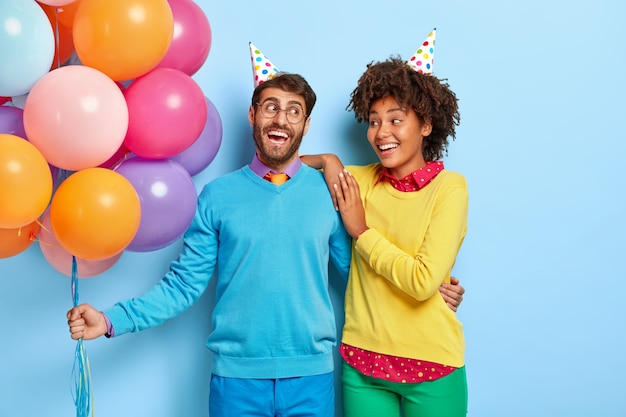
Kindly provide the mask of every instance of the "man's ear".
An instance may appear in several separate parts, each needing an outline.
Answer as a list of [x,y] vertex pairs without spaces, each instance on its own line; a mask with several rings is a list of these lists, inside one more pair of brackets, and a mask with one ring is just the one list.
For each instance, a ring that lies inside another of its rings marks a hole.
[[251,126],[254,126],[254,107],[252,104],[249,109],[248,118],[248,120]]
[[310,116],[307,116],[305,120],[305,122],[303,132],[303,136],[306,135],[307,132],[309,127],[310,120]]

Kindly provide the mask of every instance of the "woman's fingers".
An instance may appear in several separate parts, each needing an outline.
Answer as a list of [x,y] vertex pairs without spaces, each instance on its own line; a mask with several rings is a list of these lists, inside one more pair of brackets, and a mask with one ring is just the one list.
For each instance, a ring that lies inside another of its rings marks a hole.
[[338,175],[337,184],[333,184],[333,196],[340,210],[343,208],[347,208],[357,203],[360,203],[360,194],[358,184],[352,175],[346,169]]

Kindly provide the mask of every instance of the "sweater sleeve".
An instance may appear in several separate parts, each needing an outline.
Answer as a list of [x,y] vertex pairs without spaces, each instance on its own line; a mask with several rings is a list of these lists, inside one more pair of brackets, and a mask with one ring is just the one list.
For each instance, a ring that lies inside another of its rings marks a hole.
[[139,297],[119,302],[104,312],[110,320],[116,336],[131,332],[141,331],[158,325],[180,314],[188,308],[204,293],[213,274],[217,257],[217,231],[212,227],[207,206],[209,199],[204,191],[199,200],[198,209],[190,226],[185,234],[183,248],[178,258],[171,263],[169,272],[151,289]]
[[448,279],[467,229],[468,197],[467,187],[463,178],[462,183],[454,183],[441,192],[434,207],[426,233],[421,245],[417,243],[417,251],[415,256],[402,250],[391,242],[378,230],[371,228],[362,234],[356,241],[356,250],[375,272],[389,281],[395,286],[419,301],[426,300],[438,291],[439,286]]
[[330,257],[338,272],[342,279],[347,283],[352,253],[352,239],[343,226],[343,224],[338,216],[339,219],[335,230],[330,237]]

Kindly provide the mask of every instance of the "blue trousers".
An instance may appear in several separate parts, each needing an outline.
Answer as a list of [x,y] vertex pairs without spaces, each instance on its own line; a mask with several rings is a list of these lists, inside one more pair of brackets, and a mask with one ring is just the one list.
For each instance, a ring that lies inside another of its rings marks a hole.
[[334,377],[332,372],[325,374],[312,376],[274,379],[251,379],[229,378],[212,375],[210,384],[209,405],[209,413],[211,417],[334,417]]

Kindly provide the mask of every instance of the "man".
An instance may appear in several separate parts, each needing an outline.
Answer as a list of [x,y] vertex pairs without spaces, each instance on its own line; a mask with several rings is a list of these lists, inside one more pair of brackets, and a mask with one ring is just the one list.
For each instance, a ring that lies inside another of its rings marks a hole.
[[[212,331],[205,344],[213,353],[209,408],[210,416],[334,416],[333,352],[337,336],[331,300],[328,291],[328,263],[331,258],[341,276],[346,280],[351,256],[351,242],[336,211],[321,173],[301,163],[298,154],[300,144],[308,129],[316,95],[301,75],[279,73],[258,84],[253,94],[248,116],[256,146],[256,153],[251,164],[207,184],[199,196],[197,214],[185,235],[183,249],[161,281],[141,297],[123,301],[102,313],[85,303],[70,310],[67,315],[72,338],[93,339],[103,335],[114,336],[151,328],[183,312],[202,295],[215,271],[217,281],[215,306],[212,315]],[[283,180],[270,177],[282,173]]]
[[[237,416],[264,409],[269,417],[281,412],[280,405],[297,415],[334,416],[333,352],[337,334],[328,286],[328,262],[331,257],[341,276],[346,279],[350,260],[350,241],[335,210],[321,173],[300,163],[298,148],[308,128],[316,96],[306,81],[300,75],[284,74],[262,83],[255,89],[248,115],[257,149],[252,164],[208,183],[199,196],[197,213],[184,238],[184,246],[178,259],[173,262],[170,270],[156,286],[141,297],[121,302],[102,313],[85,304],[69,311],[68,318],[73,338],[93,339],[107,333],[106,316],[110,321],[116,336],[153,327],[183,312],[201,296],[215,271],[217,281],[216,300],[212,323],[213,329],[206,346],[213,352],[212,377],[209,402],[211,416]],[[285,173],[291,178],[281,186],[262,178],[270,173]],[[279,398],[274,403],[274,392]]]

